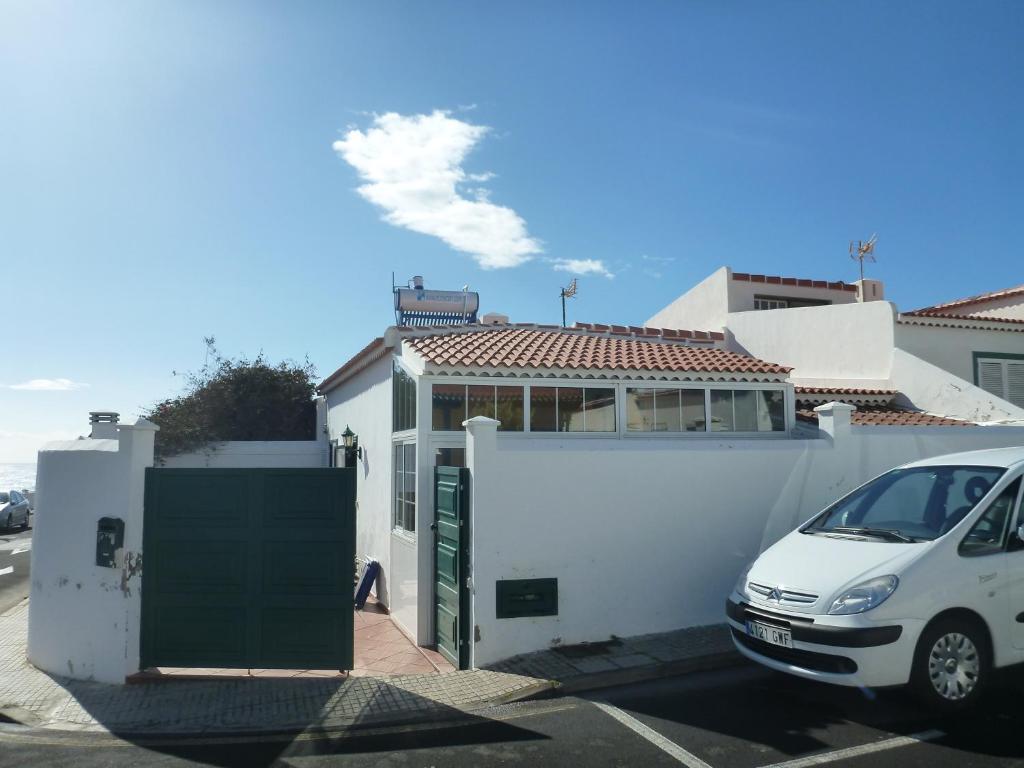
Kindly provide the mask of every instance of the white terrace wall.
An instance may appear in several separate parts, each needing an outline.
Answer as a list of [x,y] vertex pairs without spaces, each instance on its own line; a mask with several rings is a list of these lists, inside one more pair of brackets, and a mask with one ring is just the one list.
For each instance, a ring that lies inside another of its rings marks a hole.
[[834,387],[836,378],[858,383],[869,388],[888,388],[894,347],[895,306],[884,301],[827,306],[733,313],[728,316],[727,340],[731,348],[765,360],[793,367],[791,378],[805,384],[828,380]]
[[[709,441],[523,439],[495,441],[488,433],[492,426],[478,422],[467,426],[467,460],[472,476],[473,620],[479,637],[473,646],[473,664],[478,667],[520,653],[566,644],[722,622],[723,604],[743,566],[767,546],[840,495],[880,472],[907,461],[959,450],[1024,444],[1024,429],[1009,427],[854,428],[834,438],[807,440],[725,439]],[[498,579],[558,578],[558,616],[496,620],[495,592]]]
[[645,326],[678,329],[718,331],[724,326],[729,309],[729,294],[730,272],[728,268],[722,267],[680,296],[646,321]]
[[897,323],[895,331],[897,346],[912,354],[948,371],[969,382],[974,382],[974,352],[1024,355],[1024,332],[975,328],[959,328],[919,325],[912,321]]
[[168,468],[213,468],[218,469],[241,468],[310,468],[325,467],[329,465],[328,444],[326,440],[314,441],[232,441],[212,444],[197,452],[166,457],[161,465]]

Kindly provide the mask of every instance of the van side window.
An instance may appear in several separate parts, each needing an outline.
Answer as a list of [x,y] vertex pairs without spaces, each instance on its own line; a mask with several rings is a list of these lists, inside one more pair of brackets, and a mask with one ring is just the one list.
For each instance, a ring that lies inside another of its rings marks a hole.
[[1011,512],[1014,508],[1021,484],[1019,477],[999,495],[989,506],[984,513],[972,527],[961,542],[958,549],[959,554],[963,556],[979,556],[1002,552],[1005,546],[1009,522],[1012,518]]

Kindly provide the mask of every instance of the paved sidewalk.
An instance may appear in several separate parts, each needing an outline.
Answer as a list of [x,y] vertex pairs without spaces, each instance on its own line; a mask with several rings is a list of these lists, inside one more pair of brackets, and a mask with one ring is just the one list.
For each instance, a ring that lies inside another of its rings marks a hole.
[[561,693],[565,694],[736,664],[741,658],[732,648],[726,627],[721,625],[558,648],[514,657],[487,669],[439,673],[338,677],[299,677],[270,679],[229,677],[211,680],[167,680],[159,683],[117,686],[71,680],[41,672],[26,661],[28,601],[0,616],[0,722],[9,719],[35,727],[126,735],[207,734],[330,731],[467,717],[473,710],[500,703]]
[[0,716],[37,727],[123,734],[201,734],[335,730],[366,726],[449,719],[486,706],[529,697],[550,688],[552,682],[512,673],[482,670],[375,677],[267,679],[235,678],[207,681],[189,680],[121,686],[75,681],[43,673],[26,662],[28,601],[0,616]]
[[719,624],[654,634],[612,639],[608,641],[561,647],[512,657],[489,667],[495,671],[552,680],[558,684],[552,692],[568,694],[699,671],[705,671],[743,663],[743,657],[734,649],[727,624]]

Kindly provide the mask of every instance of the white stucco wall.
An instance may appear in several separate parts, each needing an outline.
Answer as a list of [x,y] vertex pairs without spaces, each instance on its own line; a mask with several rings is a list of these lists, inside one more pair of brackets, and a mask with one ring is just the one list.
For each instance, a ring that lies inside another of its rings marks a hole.
[[167,457],[161,466],[171,468],[312,468],[329,466],[328,445],[326,441],[232,441],[212,444],[201,451]]
[[[120,426],[117,439],[90,439],[47,444],[39,453],[37,475],[37,513],[34,520],[28,635],[28,658],[36,667],[57,675],[108,683],[124,683],[125,676],[139,670],[140,587],[145,466],[152,466],[154,427],[145,421],[133,426]],[[102,517],[118,517],[125,521],[124,547],[115,569],[95,565],[97,521]]]
[[892,380],[894,388],[900,392],[897,402],[925,411],[977,422],[1002,421],[1007,420],[1024,421],[1024,410],[929,362],[901,349],[895,349],[893,359]]
[[391,536],[391,468],[392,425],[391,358],[388,354],[326,394],[329,439],[337,440],[348,425],[357,436],[363,450],[362,459],[357,462],[357,524],[356,555],[362,562],[371,557],[381,563],[381,574],[377,584],[377,598],[393,611]]
[[924,326],[900,322],[895,326],[895,340],[896,346],[969,382],[974,382],[973,352],[1007,353],[1024,355],[1024,333],[1011,331]]
[[[960,450],[1024,443],[1024,429],[1003,427],[933,428],[854,428],[846,439],[767,441],[760,440],[672,441],[541,440],[491,441],[466,440],[472,479],[473,596],[472,620],[480,634],[473,646],[473,665],[482,666],[509,656],[556,645],[600,640],[721,622],[724,601],[742,567],[761,550],[841,494],[882,471],[909,460]],[[495,583],[500,579],[557,577],[560,609],[556,617],[495,619]]]
[[727,342],[731,349],[749,354],[764,360],[793,367],[790,378],[804,382],[815,380],[848,380],[847,386],[879,387],[886,384],[890,376],[894,339],[895,306],[882,301],[778,310],[733,313],[728,316]]
[[646,321],[645,325],[649,327],[695,330],[721,330],[725,323],[728,311],[730,274],[728,268],[722,267],[686,292]]

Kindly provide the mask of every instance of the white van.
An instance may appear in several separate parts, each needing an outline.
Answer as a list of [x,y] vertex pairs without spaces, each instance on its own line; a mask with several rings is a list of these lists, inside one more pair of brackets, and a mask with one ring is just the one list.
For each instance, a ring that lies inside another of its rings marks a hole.
[[741,654],[768,667],[810,679],[843,685],[873,687],[911,684],[931,705],[951,711],[973,703],[990,681],[992,669],[1024,661],[1024,519],[1020,516],[1024,447],[955,454],[914,462],[884,473],[839,500],[765,551],[742,573],[726,607],[734,642]]

